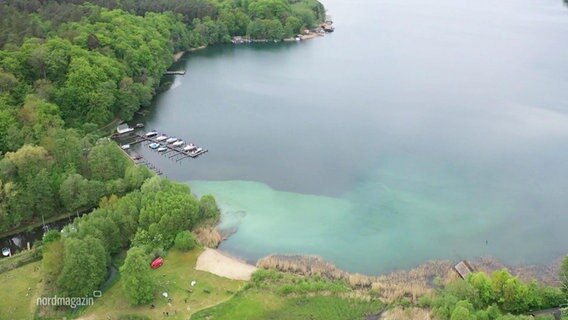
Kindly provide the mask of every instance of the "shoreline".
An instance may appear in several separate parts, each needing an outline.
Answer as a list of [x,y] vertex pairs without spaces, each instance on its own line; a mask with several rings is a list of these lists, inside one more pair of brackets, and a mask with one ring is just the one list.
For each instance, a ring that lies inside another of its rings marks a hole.
[[204,271],[223,277],[234,280],[239,280],[246,281],[250,280],[251,276],[259,267],[249,264],[237,257],[232,256],[217,249],[206,248],[199,256],[196,263],[195,269],[199,271]]
[[[207,46],[206,45],[198,47],[187,49],[188,50],[176,52],[173,56],[173,61],[172,65],[180,60],[186,53],[193,52],[207,48]],[[171,68],[171,65],[170,66]]]
[[[310,255],[269,255],[258,260],[254,266],[241,257],[216,249],[207,248],[199,257],[195,269],[236,280],[248,281],[255,270],[262,269],[271,269],[286,273],[308,277],[313,276],[325,278],[332,281],[344,281],[355,291],[364,294],[374,291],[379,292],[380,298],[389,303],[397,301],[402,298],[409,298],[416,303],[420,296],[434,292],[441,285],[461,278],[454,269],[457,262],[448,260],[430,260],[410,268],[395,270],[387,273],[376,275],[368,275],[346,271],[339,268],[332,263],[318,256]],[[559,257],[549,264],[541,265],[521,265],[513,266],[505,264],[493,257],[480,257],[467,261],[472,267],[474,272],[484,272],[488,275],[495,271],[505,268],[513,275],[526,282],[535,280],[540,284],[550,286],[557,286],[559,278],[559,272],[563,257]]]
[[[387,277],[402,273],[410,273],[425,268],[429,268],[434,265],[444,265],[445,271],[439,270],[435,276],[444,277],[448,271],[457,275],[453,268],[460,261],[456,261],[447,259],[438,259],[426,260],[412,267],[400,268],[385,273],[373,274],[367,274],[347,271],[339,268],[331,261],[325,259],[318,255],[300,254],[283,254],[273,253],[258,259],[253,264],[258,268],[273,268],[282,271],[308,275],[313,273],[318,274],[324,271],[328,273],[336,276],[349,278],[350,276],[354,276],[369,278],[376,278]],[[498,257],[486,256],[481,256],[464,260],[472,265],[474,272],[481,271],[488,273],[505,268],[514,275],[526,281],[535,280],[541,283],[551,285],[557,283],[560,267],[565,255],[561,255],[543,264],[517,264],[513,265],[502,262]],[[246,258],[232,253],[223,251],[218,249],[222,242],[238,231],[236,231],[222,238],[214,249],[223,253],[222,254],[228,258],[251,265]],[[218,232],[222,233],[215,225]]]

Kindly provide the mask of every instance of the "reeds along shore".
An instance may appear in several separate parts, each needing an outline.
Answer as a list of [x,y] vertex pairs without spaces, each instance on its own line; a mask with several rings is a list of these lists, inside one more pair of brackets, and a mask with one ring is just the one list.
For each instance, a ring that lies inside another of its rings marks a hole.
[[[319,276],[332,280],[344,280],[358,293],[363,295],[367,294],[380,297],[386,302],[391,302],[404,298],[416,302],[419,296],[432,292],[438,284],[443,284],[458,278],[457,273],[452,270],[454,263],[449,261],[430,261],[410,270],[402,270],[379,276],[371,276],[355,273],[349,273],[338,268],[331,263],[317,256],[287,255],[273,255],[260,259],[257,263],[257,267],[282,271],[307,276]],[[487,258],[482,258],[475,261],[469,261],[475,270],[489,273],[504,268],[509,269],[511,273],[526,281],[534,279],[545,284],[554,284],[557,280],[558,271],[560,266],[560,260],[549,266],[531,266],[509,267],[493,259]]]

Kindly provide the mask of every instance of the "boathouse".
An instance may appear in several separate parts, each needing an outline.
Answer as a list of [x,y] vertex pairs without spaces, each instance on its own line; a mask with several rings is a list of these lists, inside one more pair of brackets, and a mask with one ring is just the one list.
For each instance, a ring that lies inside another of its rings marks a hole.
[[134,131],[134,129],[129,127],[129,125],[125,123],[118,125],[117,129],[116,129],[118,134],[122,134],[127,133]]

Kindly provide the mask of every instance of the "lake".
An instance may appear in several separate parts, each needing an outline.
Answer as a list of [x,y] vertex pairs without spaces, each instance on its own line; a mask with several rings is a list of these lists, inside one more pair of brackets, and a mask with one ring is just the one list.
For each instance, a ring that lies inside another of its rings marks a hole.
[[189,183],[196,194],[214,194],[223,211],[221,228],[238,230],[220,248],[252,261],[271,253],[318,254],[349,271],[378,274],[401,268],[409,268],[430,259],[464,259],[490,255],[510,264],[547,263],[567,253],[568,247],[568,43],[568,10],[561,0],[437,1],[328,0],[324,3],[335,21],[336,33],[310,41],[215,47],[187,54],[175,67],[187,69],[186,75],[175,77],[169,90],[159,95],[144,122],[147,129],[156,129],[206,147],[210,152],[198,158],[175,162],[140,145],[135,148],[172,179]]

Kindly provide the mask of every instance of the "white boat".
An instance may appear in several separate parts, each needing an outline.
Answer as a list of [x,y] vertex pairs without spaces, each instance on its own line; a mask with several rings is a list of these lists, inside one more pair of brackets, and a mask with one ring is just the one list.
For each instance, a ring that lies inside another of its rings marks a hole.
[[11,248],[5,247],[3,248],[2,249],[2,255],[5,256],[10,256],[11,254],[11,250],[9,249]]
[[157,143],[152,143],[148,146],[152,149],[156,149],[161,146]]
[[159,152],[163,152],[167,150],[167,148],[165,147],[160,147],[156,150]]
[[144,135],[147,137],[152,137],[158,135],[158,132],[156,131],[152,131],[148,132]]
[[162,135],[158,137],[157,136],[156,141],[163,141],[169,138],[167,137],[169,136]]
[[193,150],[197,148],[195,145],[191,144],[188,145],[183,148],[184,151],[189,151]]
[[120,147],[124,150],[130,149],[130,144],[126,144],[124,145],[123,145]]
[[183,140],[179,140],[177,141],[172,144],[174,147],[178,147],[183,145],[184,143],[184,141]]
[[176,142],[178,139],[174,137],[172,137],[168,139],[167,138],[166,143],[170,144]]
[[199,153],[200,152],[204,150],[202,148],[198,148],[195,152],[195,153]]

